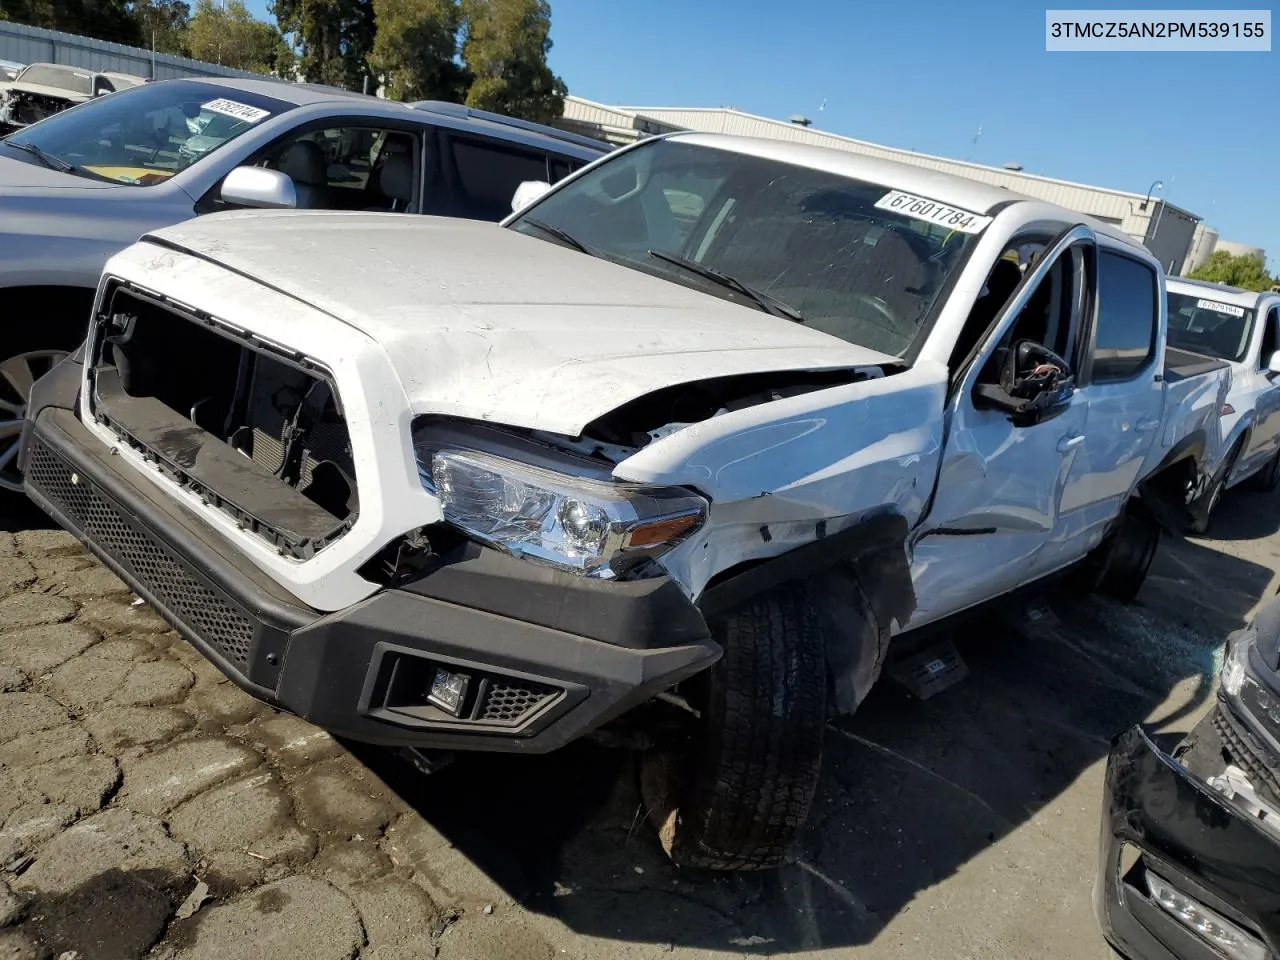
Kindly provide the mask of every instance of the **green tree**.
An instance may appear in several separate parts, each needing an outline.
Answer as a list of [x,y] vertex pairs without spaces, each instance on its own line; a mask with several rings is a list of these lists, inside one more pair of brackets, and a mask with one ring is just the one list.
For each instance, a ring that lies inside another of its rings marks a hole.
[[20,23],[133,45],[141,45],[142,36],[138,20],[134,17],[128,0],[0,0],[0,17]]
[[373,0],[376,17],[376,33],[369,61],[370,66],[380,77],[389,98],[399,100],[435,99],[453,101],[461,101],[469,78],[457,59],[461,14],[457,0]]
[[1224,250],[1214,251],[1209,261],[1189,274],[1189,278],[1193,279],[1225,284],[1247,290],[1258,291],[1269,290],[1278,280],[1267,273],[1263,259],[1256,256],[1234,255]]
[[374,40],[374,15],[373,0],[275,0],[274,11],[280,30],[291,37],[300,49],[299,65],[302,75],[308,82],[329,84],[360,91],[370,71],[367,62]]
[[195,11],[186,29],[186,46],[190,56],[208,62],[240,69],[266,73],[284,73],[281,67],[289,62],[289,52],[280,33],[274,26],[253,17],[242,0],[197,0]]
[[467,105],[545,123],[561,117],[566,87],[562,80],[553,74],[547,64],[547,55],[552,45],[549,37],[551,10],[547,0],[462,0],[465,37],[462,47],[462,60],[474,78],[466,97]]
[[143,47],[150,49],[153,43],[156,51],[179,55],[188,55],[186,40],[186,28],[191,15],[190,5],[182,0],[136,0],[133,4],[133,15],[139,22]]

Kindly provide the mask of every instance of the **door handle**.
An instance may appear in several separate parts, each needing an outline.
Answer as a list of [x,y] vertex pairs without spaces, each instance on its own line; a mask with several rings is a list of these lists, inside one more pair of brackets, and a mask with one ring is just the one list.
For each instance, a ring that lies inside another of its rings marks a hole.
[[1145,432],[1149,432],[1158,428],[1160,424],[1159,418],[1151,417],[1144,417],[1137,420],[1135,424],[1135,430],[1140,433]]
[[1060,453],[1066,453],[1080,444],[1084,442],[1085,438],[1084,434],[1073,434],[1062,437],[1058,442],[1057,449]]

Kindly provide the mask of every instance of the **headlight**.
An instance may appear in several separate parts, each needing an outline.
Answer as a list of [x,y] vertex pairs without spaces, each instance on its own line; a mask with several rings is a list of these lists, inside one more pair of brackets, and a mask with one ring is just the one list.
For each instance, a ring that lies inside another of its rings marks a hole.
[[667,551],[699,527],[705,521],[707,504],[702,498],[681,489],[654,488],[575,477],[480,452],[456,450],[419,450],[420,463],[429,461],[428,478],[439,496],[445,520],[473,537],[520,556],[546,562],[592,578],[614,578]]

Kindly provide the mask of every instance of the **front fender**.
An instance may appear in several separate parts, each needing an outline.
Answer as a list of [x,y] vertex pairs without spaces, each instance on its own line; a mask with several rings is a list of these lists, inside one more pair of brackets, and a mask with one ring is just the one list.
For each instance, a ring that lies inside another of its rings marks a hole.
[[920,522],[936,479],[943,438],[946,371],[938,365],[922,364],[904,372],[786,398],[726,413],[682,429],[647,446],[615,467],[614,477],[625,481],[692,487],[712,501],[707,523],[699,532],[662,559],[667,571],[695,600],[713,579],[740,564],[771,559],[885,513],[901,516],[909,527]]

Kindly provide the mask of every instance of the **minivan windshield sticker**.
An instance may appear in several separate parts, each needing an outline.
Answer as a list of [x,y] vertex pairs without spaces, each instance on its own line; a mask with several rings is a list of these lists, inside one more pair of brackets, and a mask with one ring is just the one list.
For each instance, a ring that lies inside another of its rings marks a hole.
[[234,118],[252,124],[260,121],[269,115],[269,111],[251,106],[228,99],[218,99],[202,104],[202,109]]
[[1203,309],[1236,317],[1244,317],[1245,311],[1243,308],[1206,299],[1198,299],[1196,308]]
[[981,215],[930,199],[895,190],[889,192],[874,205],[876,209],[882,209],[965,233],[978,233],[992,221],[991,217]]

